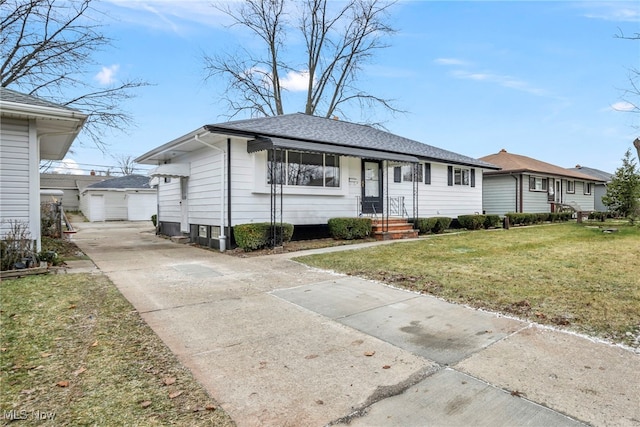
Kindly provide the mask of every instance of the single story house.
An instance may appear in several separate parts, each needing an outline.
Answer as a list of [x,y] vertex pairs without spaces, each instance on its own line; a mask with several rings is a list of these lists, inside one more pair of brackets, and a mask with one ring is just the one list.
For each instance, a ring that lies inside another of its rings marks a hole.
[[[40,186],[41,190],[61,190],[63,194],[60,201],[65,211],[79,211],[80,192],[86,187],[91,184],[102,181],[108,178],[104,176],[90,175],[79,175],[55,173],[40,173]],[[51,201],[50,197],[47,201]]]
[[119,177],[108,179],[88,185],[80,194],[80,210],[90,222],[95,222],[119,220],[138,221],[150,221],[152,216],[157,213],[157,190],[151,186],[149,177],[140,175],[128,175]]
[[579,165],[574,168],[570,168],[569,170],[577,171],[590,176],[599,181],[595,181],[594,194],[594,200],[595,198],[594,206],[595,210],[601,212],[605,212],[610,209],[602,203],[602,198],[607,192],[607,186],[611,181],[613,177],[613,174],[600,170]]
[[479,159],[500,166],[501,170],[485,170],[483,178],[483,211],[488,214],[494,214],[503,215],[510,212],[532,213],[555,212],[564,207],[569,206],[578,211],[595,211],[595,184],[603,181],[580,172],[567,169],[525,156],[509,153],[503,149],[499,152]]
[[482,210],[482,171],[498,169],[495,165],[428,145],[364,125],[298,113],[285,115],[242,120],[204,126],[141,155],[134,161],[158,166],[149,173],[158,179],[158,210],[159,232],[168,235],[187,234],[192,241],[224,250],[228,238],[233,246],[232,226],[255,222],[290,223],[295,224],[294,239],[326,234],[327,221],[334,217],[354,217],[365,215],[380,219],[393,217],[406,218],[471,214]]
[[0,87],[0,113],[1,117],[0,138],[0,238],[4,238],[11,230],[11,223],[19,222],[25,225],[37,251],[41,251],[40,208],[40,173],[39,168],[41,160],[62,160],[87,119],[87,115],[75,110],[35,97]]

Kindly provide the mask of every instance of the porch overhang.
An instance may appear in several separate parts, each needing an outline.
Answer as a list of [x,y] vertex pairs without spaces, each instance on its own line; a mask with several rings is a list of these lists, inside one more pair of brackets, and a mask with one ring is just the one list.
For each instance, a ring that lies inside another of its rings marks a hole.
[[394,161],[404,163],[416,163],[419,161],[417,157],[409,155],[397,153],[353,147],[314,142],[273,137],[267,138],[262,137],[247,141],[247,152],[252,153],[260,151],[272,149],[282,149],[295,150],[305,152],[334,154],[339,155],[366,159]]
[[172,164],[164,164],[157,167],[149,171],[148,176],[155,177],[190,177],[190,169],[189,164],[185,163],[174,163]]

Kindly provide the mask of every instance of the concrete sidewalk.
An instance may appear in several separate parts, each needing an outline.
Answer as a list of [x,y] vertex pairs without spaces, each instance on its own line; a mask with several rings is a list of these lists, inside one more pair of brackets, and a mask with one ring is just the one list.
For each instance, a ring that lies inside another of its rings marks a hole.
[[309,268],[288,259],[288,255],[240,258],[174,243],[154,235],[150,223],[77,223],[76,243],[114,283],[160,337],[240,426],[317,426],[346,423],[361,426],[484,425],[640,425],[640,355],[629,350],[493,314],[470,309],[381,284]]

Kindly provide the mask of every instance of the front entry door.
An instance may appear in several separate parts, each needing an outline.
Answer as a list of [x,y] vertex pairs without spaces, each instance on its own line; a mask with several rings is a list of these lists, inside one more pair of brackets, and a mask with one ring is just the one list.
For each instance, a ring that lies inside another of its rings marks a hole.
[[379,161],[364,160],[362,163],[362,214],[381,214],[383,202],[382,197],[382,173],[381,162]]

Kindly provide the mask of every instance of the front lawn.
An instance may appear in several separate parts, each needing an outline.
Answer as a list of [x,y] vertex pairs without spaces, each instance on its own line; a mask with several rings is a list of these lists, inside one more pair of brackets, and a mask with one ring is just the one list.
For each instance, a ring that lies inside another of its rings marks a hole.
[[46,420],[51,425],[138,426],[174,425],[189,426],[233,426],[233,422],[194,379],[189,370],[179,364],[175,357],[105,276],[82,274],[43,275],[5,281],[0,282],[1,307],[0,356],[0,408],[3,424],[13,420],[27,420],[28,426]]
[[424,293],[432,294],[453,302],[515,315],[542,323],[557,325],[595,336],[637,347],[640,330],[640,228],[616,224],[617,232],[606,233],[595,225],[570,223],[560,224],[463,233],[454,235],[431,236],[420,241],[377,246],[365,249],[300,257],[296,259],[308,265],[372,279]]

